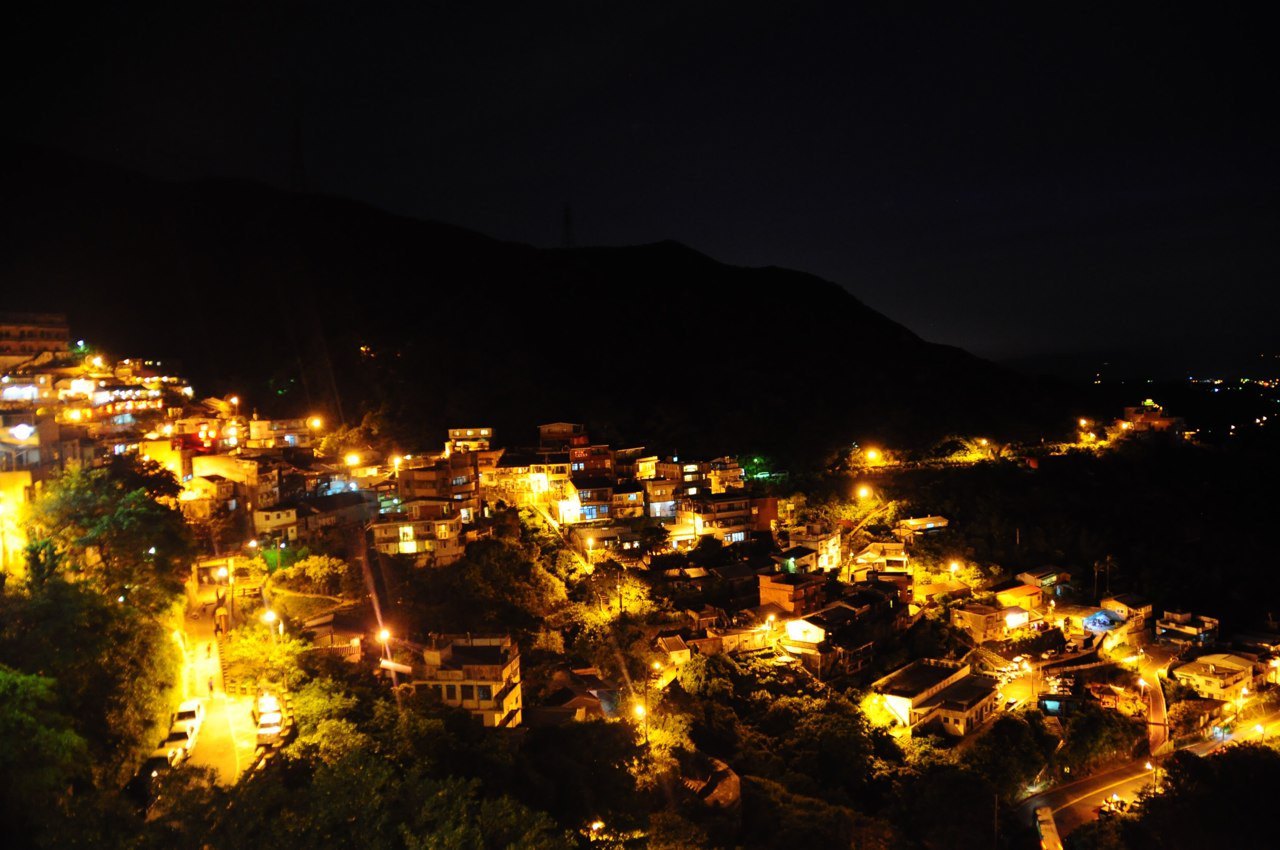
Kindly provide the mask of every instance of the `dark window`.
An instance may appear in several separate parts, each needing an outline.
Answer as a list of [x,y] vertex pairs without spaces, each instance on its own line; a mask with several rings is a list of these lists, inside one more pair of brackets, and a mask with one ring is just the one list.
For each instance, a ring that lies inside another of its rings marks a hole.
[[475,687],[472,685],[461,685],[461,697],[463,701],[470,701],[475,699]]
[[446,686],[446,696],[448,700],[457,700],[457,687],[451,684]]
[[477,691],[477,699],[484,701],[491,700],[493,697],[491,685],[478,685],[476,689]]

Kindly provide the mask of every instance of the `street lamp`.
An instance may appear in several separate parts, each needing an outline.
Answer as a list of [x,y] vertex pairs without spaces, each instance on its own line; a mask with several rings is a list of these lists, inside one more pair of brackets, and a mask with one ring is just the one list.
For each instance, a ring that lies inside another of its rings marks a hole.
[[[271,635],[272,646],[274,647],[276,642],[276,630],[275,625],[278,619],[277,615],[273,610],[267,609],[262,616],[263,622],[267,624]],[[281,622],[280,626],[281,630],[283,626]]]
[[308,426],[313,430],[320,430],[323,423],[322,418],[318,416],[312,416],[308,421]]
[[1265,742],[1265,728],[1261,723],[1257,723],[1254,728],[1257,733],[1262,741]]
[[[649,745],[649,729],[647,715],[647,708],[643,705],[637,704],[634,708],[635,716],[643,722],[644,730],[644,744]],[[647,693],[646,698],[647,701]]]
[[1154,765],[1151,761],[1147,761],[1144,766],[1146,770],[1152,772],[1152,789],[1153,793],[1159,793],[1159,786],[1158,782],[1159,778],[1159,769],[1158,765]]
[[949,565],[949,570],[953,578],[960,566],[958,562],[952,561]]
[[872,493],[872,491],[870,487],[864,485],[857,488],[857,498],[864,500],[870,497]]

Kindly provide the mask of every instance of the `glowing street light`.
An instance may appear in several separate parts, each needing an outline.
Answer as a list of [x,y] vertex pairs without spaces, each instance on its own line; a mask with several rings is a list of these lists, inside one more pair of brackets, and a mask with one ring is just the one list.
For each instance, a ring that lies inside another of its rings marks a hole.
[[1089,426],[1089,420],[1085,418],[1081,418],[1078,422],[1080,428],[1085,428]]
[[255,539],[251,539],[248,544],[249,548],[254,549],[258,548],[258,541]]
[[873,448],[865,450],[865,456],[868,461],[874,463],[880,459],[880,452]]
[[590,831],[593,833],[598,833],[603,829],[605,825],[603,821],[599,820],[594,820],[589,826]]
[[949,570],[953,577],[958,570],[960,566],[958,562],[952,561],[949,565]]
[[308,421],[308,426],[313,430],[320,430],[323,424],[322,418],[318,416],[312,416]]
[[864,485],[857,488],[857,497],[864,500],[868,498],[872,495],[872,491],[870,487]]
[[391,634],[388,629],[382,628],[378,635],[379,641],[385,645],[390,640]]
[[275,623],[278,618],[276,613],[272,610],[268,610],[263,614],[262,618],[265,623],[270,624]]
[[352,452],[347,454],[344,459],[345,464],[350,467],[354,467],[360,464],[361,460],[361,456],[357,453]]

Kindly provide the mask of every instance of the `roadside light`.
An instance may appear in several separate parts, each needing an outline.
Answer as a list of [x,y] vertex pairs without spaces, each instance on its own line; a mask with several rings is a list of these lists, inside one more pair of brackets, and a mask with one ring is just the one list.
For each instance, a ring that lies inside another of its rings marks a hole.
[[1260,735],[1262,735],[1264,731],[1264,727],[1260,724],[1256,724],[1254,728],[1256,732]]
[[1088,427],[1089,423],[1089,419],[1081,418],[1078,423],[1080,428]]
[[228,570],[225,566],[219,568],[217,572],[218,577],[222,579],[226,579],[228,575]]
[[379,641],[385,643],[390,639],[391,635],[389,631],[385,628],[380,630],[378,637]]
[[403,457],[396,455],[398,456],[393,456],[392,461],[393,466],[398,470],[401,465],[403,461]]
[[309,427],[314,430],[319,430],[322,426],[323,422],[321,417],[317,416],[312,416],[308,421]]
[[644,718],[646,714],[646,708],[642,705],[636,705],[634,708],[634,713],[637,718]]
[[654,661],[651,666],[654,671],[659,671],[663,669],[663,665],[658,661]]
[[268,609],[262,616],[262,620],[266,623],[270,624],[276,622],[277,616],[273,610]]
[[230,404],[238,408],[240,401],[239,396],[231,396],[228,400]]
[[958,570],[960,565],[957,561],[952,561],[949,566],[950,572],[954,575]]
[[873,462],[877,461],[879,459],[880,455],[879,451],[875,449],[866,449],[865,456],[868,461]]
[[1153,764],[1149,761],[1147,761],[1144,766],[1144,767],[1147,771],[1154,770],[1154,768]]
[[590,831],[594,833],[602,830],[605,825],[603,821],[599,820],[594,820],[589,826]]
[[987,438],[979,438],[978,442],[980,446],[985,447],[989,445],[989,442]]
[[865,499],[870,497],[872,491],[869,487],[864,485],[858,488],[857,493],[857,497],[860,499]]
[[255,539],[251,539],[248,544],[249,548],[257,548],[259,542]]
[[352,467],[357,466],[361,461],[360,454],[352,452],[354,453],[349,453],[345,456],[344,461],[346,465]]

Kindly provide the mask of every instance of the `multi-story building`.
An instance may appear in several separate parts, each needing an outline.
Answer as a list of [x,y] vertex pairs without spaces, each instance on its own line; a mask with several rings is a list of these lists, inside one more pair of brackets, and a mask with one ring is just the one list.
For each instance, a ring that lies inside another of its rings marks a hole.
[[843,563],[842,550],[842,535],[840,531],[826,529],[819,525],[812,524],[805,527],[791,530],[789,535],[792,546],[802,546],[813,550],[817,553],[816,568],[825,572],[839,569]]
[[0,317],[0,365],[7,365],[29,359],[44,352],[67,351],[70,346],[70,332],[66,314],[46,313],[1,312]]
[[966,632],[978,643],[1004,639],[1010,629],[1020,627],[1028,622],[1028,612],[1020,607],[1001,608],[980,603],[972,602],[951,608],[951,622],[953,626]]
[[677,503],[679,482],[662,478],[650,478],[642,481],[645,491],[645,498],[648,509],[648,516],[656,518],[675,518],[677,514]]
[[457,452],[476,452],[489,450],[493,436],[493,428],[483,427],[473,428],[451,428],[448,432],[448,441],[446,445],[446,453],[451,454]]
[[712,460],[707,466],[705,477],[708,489],[714,494],[723,493],[727,491],[745,488],[745,473],[735,458],[729,457],[723,457]]
[[1215,618],[1178,611],[1165,611],[1164,616],[1157,620],[1155,628],[1155,636],[1178,643],[1185,643],[1203,646],[1216,640],[1219,630],[1219,621]]
[[1174,679],[1192,688],[1201,697],[1234,701],[1243,698],[1245,689],[1254,681],[1254,669],[1252,661],[1235,655],[1218,653],[1201,656],[1195,660],[1172,669],[1171,674]]
[[[421,498],[447,498],[457,503],[458,515],[464,523],[470,523],[479,517],[480,503],[481,458],[497,460],[490,452],[457,452],[449,455],[425,459],[410,467],[402,467],[397,473],[401,500],[406,501]],[[495,464],[489,472],[497,468]]]
[[754,524],[749,497],[741,493],[725,493],[687,498],[680,505],[677,515],[679,523],[691,525],[694,536],[712,535],[726,544],[745,541],[748,533]]
[[921,726],[937,723],[949,734],[961,736],[974,729],[995,711],[999,697],[995,680],[971,673],[970,665],[934,659],[919,659],[872,684],[872,690],[881,696],[885,706],[902,725],[912,730]]
[[607,478],[576,477],[572,479],[578,505],[578,521],[584,522],[596,520],[609,519],[612,511],[614,484]]
[[434,638],[423,650],[424,667],[420,670],[415,666],[413,684],[415,688],[428,688],[446,705],[468,710],[477,724],[493,728],[513,728],[520,725],[522,717],[522,697],[519,656],[517,646],[508,635],[442,635]]
[[539,450],[543,452],[559,452],[566,451],[576,440],[585,439],[586,435],[585,427],[578,423],[557,422],[538,425],[539,435]]
[[533,455],[504,452],[499,460],[490,468],[481,471],[481,488],[486,502],[493,503],[501,501],[507,504],[522,507],[538,504],[550,504],[565,498],[570,478],[568,455],[550,453]]
[[1100,607],[1117,615],[1135,628],[1143,628],[1147,619],[1153,615],[1153,605],[1144,598],[1134,594],[1121,594],[1101,599]]
[[306,419],[249,419],[248,424],[248,438],[244,445],[249,448],[281,449],[288,448],[310,448],[313,444],[313,430]]
[[402,513],[384,515],[369,525],[375,549],[387,555],[412,555],[418,566],[444,566],[459,560],[465,551],[462,523],[451,499],[415,499],[401,505]]
[[613,453],[608,445],[592,445],[588,446],[570,446],[569,453],[571,474],[576,477],[580,476],[590,478],[607,478],[611,480],[615,478]]
[[613,486],[611,496],[610,516],[614,519],[636,518],[645,516],[645,489],[642,483],[637,482],[619,483]]
[[811,573],[776,573],[758,575],[759,599],[761,606],[772,604],[789,613],[801,616],[817,611],[823,602],[823,588],[827,580],[819,575]]

